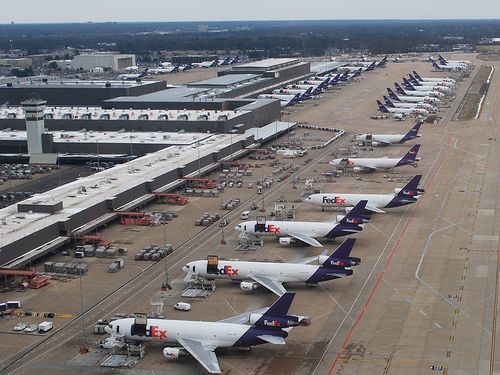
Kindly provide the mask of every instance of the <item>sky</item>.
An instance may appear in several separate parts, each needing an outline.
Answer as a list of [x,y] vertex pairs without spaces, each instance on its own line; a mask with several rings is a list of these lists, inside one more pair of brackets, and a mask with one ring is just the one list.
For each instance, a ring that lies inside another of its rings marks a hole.
[[500,18],[500,0],[421,0],[417,1],[405,0],[272,0],[150,0],[143,1],[107,0],[16,0],[8,2],[0,14],[0,23],[51,23],[129,21],[143,22],[150,21],[216,21],[249,20],[356,19],[485,19]]

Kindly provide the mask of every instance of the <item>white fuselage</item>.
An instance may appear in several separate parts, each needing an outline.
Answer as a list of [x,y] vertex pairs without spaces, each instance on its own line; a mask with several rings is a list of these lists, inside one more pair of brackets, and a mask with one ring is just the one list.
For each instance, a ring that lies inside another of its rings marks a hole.
[[420,102],[416,103],[404,103],[396,101],[391,101],[394,106],[398,108],[421,108],[431,111],[429,110],[434,110],[434,107],[431,105],[427,103]]
[[134,322],[134,318],[125,318],[111,322],[112,327],[111,332],[107,329],[107,333],[113,333],[123,335],[129,340],[146,341],[154,341],[172,345],[180,345],[178,338],[187,338],[202,342],[206,342],[217,347],[231,347],[236,343],[251,326],[247,325],[228,323],[197,321],[174,320],[162,319],[147,319],[147,330],[149,330],[149,335],[143,336],[131,334],[131,329]]
[[398,99],[402,102],[418,103],[422,103],[429,102],[431,103],[440,101],[439,100],[439,99],[433,97],[427,96],[407,96],[397,95]]
[[257,96],[259,97],[257,98],[268,99],[277,99],[285,101],[290,101],[294,99],[295,97],[295,95],[282,94],[262,94]]
[[201,260],[188,263],[189,268],[187,271],[205,278],[212,278],[236,280],[240,281],[251,280],[251,275],[257,275],[263,277],[268,277],[283,283],[292,282],[305,282],[321,267],[317,265],[286,263],[257,262],[239,261],[229,261],[219,260],[217,265],[218,271],[216,274],[207,272],[207,260]]
[[273,94],[288,95],[303,94],[308,90],[304,89],[275,89],[277,90],[273,90]]
[[359,141],[364,141],[377,142],[393,144],[394,143],[400,143],[402,139],[403,139],[405,135],[387,134],[379,134],[381,135],[373,134],[361,134],[355,136],[355,139]]
[[438,78],[424,77],[420,77],[423,82],[449,82],[453,83],[456,81],[450,78]]
[[418,90],[414,90],[404,89],[405,93],[410,96],[424,97],[429,96],[444,96],[444,93],[442,93],[438,91],[430,91]]
[[294,221],[296,222],[288,221],[266,221],[265,227],[265,231],[261,232],[260,231],[256,232],[255,229],[256,221],[247,221],[241,223],[236,226],[235,230],[239,232],[245,232],[254,235],[280,237],[287,237],[291,235],[288,233],[299,233],[314,238],[320,238],[324,237],[333,229],[336,224],[333,222],[302,222]]
[[[347,167],[358,167],[363,169],[368,168],[365,166],[369,166],[369,168],[380,169],[389,169],[394,167],[400,162],[401,158],[348,158],[346,164]],[[343,159],[335,159],[330,162],[331,165],[341,166]]]
[[426,109],[420,108],[408,108],[390,107],[386,106],[387,110],[391,113],[404,114],[428,114],[428,112]]
[[419,84],[416,84],[412,83],[415,88],[419,88],[428,90],[433,91],[439,91],[447,93],[451,92],[451,88],[443,85],[441,84],[436,84],[428,82],[419,82]]
[[330,193],[323,194],[314,194],[305,199],[305,202],[316,206],[327,207],[351,207],[356,205],[362,200],[367,200],[367,206],[372,206],[378,208],[383,208],[387,205],[394,199],[394,195],[374,194],[352,194]]

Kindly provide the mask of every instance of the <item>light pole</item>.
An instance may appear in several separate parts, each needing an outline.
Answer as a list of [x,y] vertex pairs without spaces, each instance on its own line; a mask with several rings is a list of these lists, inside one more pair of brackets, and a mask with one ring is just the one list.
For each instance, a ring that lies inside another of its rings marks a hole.
[[261,186],[262,192],[261,190],[262,200],[262,207],[261,212],[265,212],[264,191],[265,191],[264,176],[264,164],[262,161],[261,166]]
[[80,350],[82,353],[87,351],[87,340],[85,332],[85,327],[84,308],[83,295],[82,274],[82,267],[81,269],[82,264],[83,263],[79,262],[79,267],[80,265],[79,272],[80,293],[81,311],[82,335],[83,346]]
[[163,246],[165,250],[165,261],[164,259],[165,265],[165,277],[164,281],[162,285],[162,291],[166,291],[171,289],[171,287],[169,283],[168,270],[166,248],[166,228],[167,222],[162,222],[161,224],[163,227]]

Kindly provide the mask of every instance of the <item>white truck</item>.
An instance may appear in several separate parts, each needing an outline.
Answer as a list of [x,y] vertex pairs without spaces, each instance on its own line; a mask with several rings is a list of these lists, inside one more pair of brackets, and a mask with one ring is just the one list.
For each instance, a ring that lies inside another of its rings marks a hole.
[[38,332],[40,333],[44,333],[52,329],[53,327],[53,322],[48,321],[44,321],[38,325]]

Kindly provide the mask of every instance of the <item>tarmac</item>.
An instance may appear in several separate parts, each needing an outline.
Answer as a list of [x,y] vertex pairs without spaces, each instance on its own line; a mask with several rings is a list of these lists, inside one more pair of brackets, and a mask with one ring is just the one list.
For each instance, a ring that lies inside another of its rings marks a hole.
[[[352,134],[360,132],[404,134],[415,121],[369,120],[376,111],[375,101],[406,74],[416,69],[423,76],[448,76],[452,74],[430,72],[430,64],[421,62],[389,63],[387,68],[365,73],[360,80],[338,90],[331,90],[318,99],[285,110],[282,120],[345,129],[348,133],[325,149],[312,151],[303,158],[282,161],[299,165],[300,169],[282,182],[277,182],[261,196],[246,187],[248,183],[273,172],[267,160],[263,169],[254,166],[253,176],[247,177],[243,188],[227,188],[220,198],[191,198],[188,206],[159,206],[150,209],[175,210],[179,215],[165,227],[124,227],[116,223],[100,233],[107,239],[119,241],[130,250],[123,271],[112,274],[106,272],[110,259],[85,258],[90,273],[82,278],[85,319],[54,319],[55,328],[47,337],[10,333],[10,329],[24,318],[13,317],[0,319],[0,373],[25,374],[110,373],[98,366],[97,354],[77,354],[83,343],[81,326],[84,322],[86,340],[90,342],[104,339],[91,333],[94,322],[118,312],[130,313],[149,310],[150,299],[161,295],[160,287],[164,277],[165,261],[157,263],[132,261],[136,251],[152,243],[172,243],[176,250],[166,258],[172,290],[166,293],[165,315],[169,318],[214,321],[272,304],[277,297],[262,289],[247,294],[231,282],[218,281],[216,292],[204,300],[192,300],[192,311],[182,312],[172,309],[186,285],[181,268],[185,263],[214,254],[227,258],[288,260],[319,254],[323,249],[279,245],[277,240],[267,239],[262,250],[238,253],[234,249],[238,235],[231,229],[240,221],[238,216],[254,202],[269,212],[280,194],[297,208],[297,220],[330,220],[339,212],[321,209],[301,203],[304,185],[291,183],[293,177],[321,180],[314,185],[323,191],[389,193],[417,174],[422,174],[426,191],[417,204],[388,210],[386,214],[374,215],[358,238],[352,255],[363,259],[352,277],[325,282],[314,288],[293,284],[285,286],[297,294],[290,313],[311,316],[312,325],[293,329],[284,346],[260,345],[247,352],[225,349],[216,351],[223,374],[474,374],[495,373],[500,365],[497,344],[498,275],[500,270],[499,227],[499,121],[497,105],[500,93],[499,77],[494,75],[479,119],[466,122],[450,121],[475,74],[458,84],[455,100],[440,113],[441,122],[423,125],[419,167],[406,166],[395,169],[394,173],[348,174],[327,183],[322,173],[330,170],[328,164],[337,149],[352,146]],[[4,300],[21,300],[25,308],[80,315],[80,283],[76,279],[68,282],[55,281],[40,290],[3,293]],[[152,345],[133,369],[117,370],[129,374],[163,373],[188,374],[206,373],[192,357],[168,363],[162,356],[162,347]],[[243,203],[235,210],[225,213],[230,223],[224,232],[229,244],[221,245],[221,232],[217,224],[204,228],[194,226],[194,221],[202,212],[220,212],[220,202],[239,196]],[[402,156],[416,141],[408,144],[358,151],[359,156]],[[324,132],[298,129],[290,137],[324,136]],[[342,240],[324,242],[330,253]],[[500,67],[500,63],[476,61],[476,70],[482,64]],[[57,255],[48,260],[70,261],[75,259]],[[258,165],[261,161],[241,161]]]

